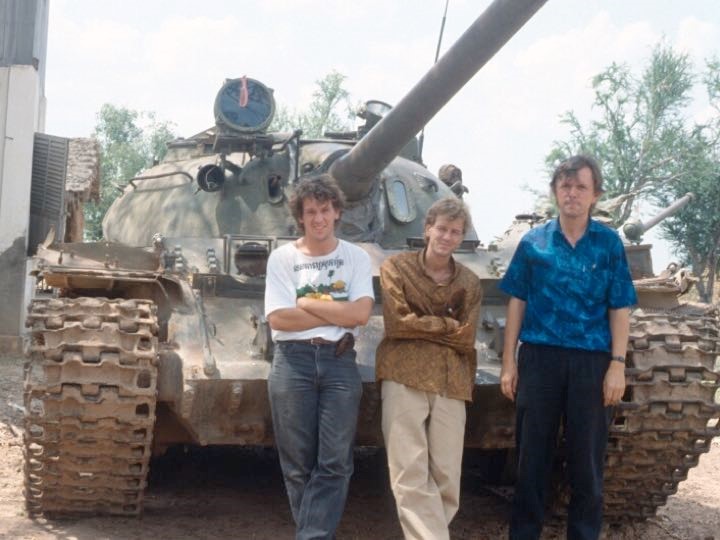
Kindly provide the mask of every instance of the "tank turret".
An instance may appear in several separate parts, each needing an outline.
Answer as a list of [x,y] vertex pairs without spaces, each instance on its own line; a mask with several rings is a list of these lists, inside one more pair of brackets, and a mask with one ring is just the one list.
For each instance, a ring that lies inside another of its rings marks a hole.
[[651,218],[644,222],[638,219],[630,219],[623,225],[621,230],[626,241],[626,253],[633,280],[650,278],[655,275],[653,268],[651,245],[642,243],[642,235],[656,225],[677,213],[693,200],[694,194],[688,193],[680,198]]
[[[424,211],[436,200],[453,193],[420,163],[420,155],[407,147],[423,127],[543,4],[546,0],[497,0],[476,21],[394,108],[380,101],[369,101],[362,114],[367,124],[355,134],[332,134],[321,140],[306,140],[298,133],[267,133],[275,107],[271,90],[261,82],[247,77],[226,80],[215,100],[214,113],[216,126],[194,137],[175,142],[165,162],[145,173],[138,182],[132,182],[107,213],[102,226],[109,241],[138,246],[150,245],[153,234],[160,233],[167,237],[214,237],[231,234],[284,236],[298,234],[286,204],[297,180],[304,174],[329,171],[336,179],[350,201],[337,234],[348,240],[377,242],[386,247],[405,246],[408,238],[422,237]],[[469,232],[468,240],[477,240],[474,230]]]
[[622,226],[622,231],[626,239],[630,242],[636,244],[642,242],[642,237],[644,233],[662,221],[674,215],[692,201],[694,197],[694,193],[688,193],[677,200],[653,217],[643,223],[640,219],[629,220]]

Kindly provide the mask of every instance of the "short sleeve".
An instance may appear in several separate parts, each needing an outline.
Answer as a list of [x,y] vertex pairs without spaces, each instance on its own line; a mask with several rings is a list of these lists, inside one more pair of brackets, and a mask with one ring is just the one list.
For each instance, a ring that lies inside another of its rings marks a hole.
[[291,262],[281,248],[272,252],[268,260],[266,274],[266,283],[264,301],[265,305],[264,312],[266,317],[271,313],[279,309],[291,308],[296,307],[296,293],[291,270]]
[[509,267],[499,285],[500,289],[510,295],[524,301],[527,301],[530,282],[530,267],[527,254],[528,247],[528,243],[524,238],[519,244],[511,260]]
[[353,246],[353,255],[351,259],[353,261],[352,278],[348,293],[348,298],[351,302],[359,299],[363,297],[368,297],[374,300],[374,294],[372,280],[373,275],[371,261],[368,253],[358,247]]
[[637,297],[628,264],[623,244],[619,238],[617,238],[611,250],[611,262],[610,260],[611,271],[610,284],[608,298],[608,307],[611,309],[618,309],[631,306],[637,304]]

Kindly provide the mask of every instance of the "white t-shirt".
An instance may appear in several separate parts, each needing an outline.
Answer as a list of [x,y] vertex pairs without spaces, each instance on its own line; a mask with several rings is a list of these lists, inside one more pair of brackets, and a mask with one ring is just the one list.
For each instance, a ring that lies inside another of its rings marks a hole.
[[[369,255],[362,249],[340,238],[336,249],[327,255],[319,256],[308,256],[299,251],[293,241],[274,250],[268,258],[265,294],[265,316],[279,309],[296,307],[297,297],[310,296],[330,301],[354,301],[363,297],[374,298],[372,283],[372,269]],[[339,340],[348,329],[333,325],[328,325],[295,332],[271,330],[274,341],[306,339],[318,337],[334,341]],[[357,327],[351,330],[356,336],[358,332]]]

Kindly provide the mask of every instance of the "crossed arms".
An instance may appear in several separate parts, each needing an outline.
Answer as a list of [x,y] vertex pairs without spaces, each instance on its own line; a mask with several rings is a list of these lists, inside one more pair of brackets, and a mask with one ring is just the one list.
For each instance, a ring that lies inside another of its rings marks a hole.
[[[466,293],[466,297],[459,299],[459,306],[452,310],[452,314],[433,314],[430,305],[410,307],[405,288],[410,289],[421,285],[401,277],[401,273],[397,268],[391,267],[392,261],[386,261],[381,268],[380,278],[383,295],[383,310],[386,336],[395,339],[420,339],[450,347],[462,353],[474,353],[476,327],[480,306],[480,288]],[[414,296],[417,300],[428,297],[419,290]],[[418,310],[423,314],[418,314]]]
[[296,307],[278,309],[267,315],[268,323],[273,330],[288,331],[302,331],[317,327],[332,325],[348,328],[365,325],[368,321],[373,305],[373,299],[369,297],[362,297],[354,301],[329,301],[302,297],[297,299]]

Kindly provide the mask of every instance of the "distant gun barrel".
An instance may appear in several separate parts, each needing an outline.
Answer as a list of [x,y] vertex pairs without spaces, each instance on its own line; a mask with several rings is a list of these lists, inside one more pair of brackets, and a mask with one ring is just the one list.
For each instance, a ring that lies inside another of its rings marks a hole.
[[650,229],[665,219],[675,214],[687,205],[695,197],[693,193],[688,193],[676,201],[646,222],[642,222],[638,220],[628,221],[623,226],[623,233],[630,242],[638,243],[642,241],[642,235]]
[[362,199],[370,190],[375,177],[382,170],[399,154],[402,149],[427,123],[475,74],[548,0],[495,0],[458,40],[397,105],[348,152],[333,163],[329,171],[338,182],[349,200]]

